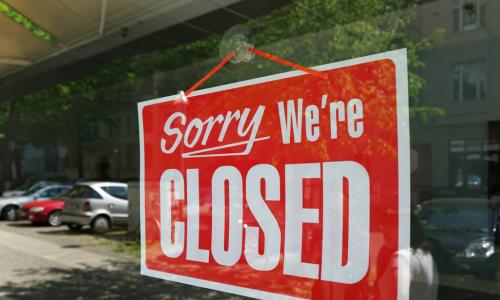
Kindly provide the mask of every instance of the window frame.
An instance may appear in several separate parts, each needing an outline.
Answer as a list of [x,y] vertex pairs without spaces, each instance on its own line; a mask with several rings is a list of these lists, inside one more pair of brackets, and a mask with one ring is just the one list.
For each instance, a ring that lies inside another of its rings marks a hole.
[[[453,93],[452,98],[454,103],[469,103],[481,101],[485,100],[486,96],[486,63],[484,59],[476,59],[463,62],[459,62],[452,65],[452,89]],[[465,69],[469,66],[474,66],[475,70],[478,74],[478,80],[474,83],[475,89],[475,97],[472,99],[465,99],[464,94],[464,74],[466,74]],[[454,85],[458,82],[458,94],[457,96],[456,86]]]
[[[455,0],[455,4],[453,8],[453,13],[456,14],[456,23],[454,27],[456,32],[465,32],[477,30],[481,27],[481,0]],[[470,24],[465,24],[466,17],[464,16],[465,12],[464,6],[469,3],[472,3],[475,8],[476,19],[474,23]]]

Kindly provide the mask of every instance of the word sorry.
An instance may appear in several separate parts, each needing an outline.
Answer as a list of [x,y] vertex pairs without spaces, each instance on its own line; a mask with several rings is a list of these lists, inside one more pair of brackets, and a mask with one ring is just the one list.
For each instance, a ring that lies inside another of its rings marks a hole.
[[[229,111],[225,114],[219,114],[216,116],[211,116],[202,121],[200,118],[193,118],[185,128],[183,133],[178,127],[172,126],[177,118],[182,126],[186,126],[186,115],[181,112],[176,112],[169,116],[164,125],[164,132],[167,136],[171,136],[175,137],[173,143],[167,146],[167,139],[163,138],[160,141],[161,151],[166,154],[172,153],[177,149],[181,142],[187,148],[192,148],[199,144],[206,145],[211,136],[215,136],[218,142],[224,142],[229,127],[234,123],[237,127],[237,134],[245,140],[243,141],[181,154],[183,158],[192,157],[226,156],[235,155],[245,155],[250,152],[254,143],[261,140],[268,139],[269,137],[256,138],[265,109],[265,106],[259,106],[250,120],[251,109],[245,108],[241,113],[239,109],[234,111]],[[247,144],[244,151],[237,153],[215,153],[207,154],[208,152]]]

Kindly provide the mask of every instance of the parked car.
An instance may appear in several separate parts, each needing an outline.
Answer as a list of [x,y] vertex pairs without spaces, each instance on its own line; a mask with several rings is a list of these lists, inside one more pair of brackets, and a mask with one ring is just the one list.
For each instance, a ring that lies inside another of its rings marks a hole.
[[2,197],[13,197],[20,196],[28,191],[35,191],[43,187],[50,185],[61,184],[57,182],[47,181],[39,181],[34,183],[30,182],[24,183],[26,184],[21,185],[15,189],[11,190],[4,191],[2,194]]
[[61,213],[64,207],[64,200],[62,200],[67,194],[71,190],[69,189],[57,195],[52,199],[41,201],[35,201],[24,204],[18,212],[18,219],[25,220],[29,220],[33,223],[47,223],[52,226],[58,226],[62,224],[61,217]]
[[102,233],[106,232],[113,226],[127,225],[128,217],[128,201],[127,184],[114,182],[83,182],[75,185],[67,194],[64,198],[65,204],[61,217],[63,222],[73,231],[78,231],[84,226],[90,225],[93,230],[97,233]]
[[498,276],[500,259],[499,234],[499,211],[498,200],[471,198],[444,198],[429,200],[418,205],[416,214],[420,221],[427,238],[446,251],[441,251],[439,257],[435,257],[438,263],[448,261],[452,264],[445,264],[451,268],[440,268],[441,273],[458,273],[467,276],[471,275],[478,278],[494,279]]
[[0,198],[0,214],[1,218],[10,221],[15,221],[17,218],[17,210],[24,204],[30,202],[37,201],[41,201],[50,199],[64,191],[69,189],[72,186],[66,185],[57,184],[55,185],[51,185],[39,187],[31,189],[31,188],[25,192],[20,196],[14,197]]

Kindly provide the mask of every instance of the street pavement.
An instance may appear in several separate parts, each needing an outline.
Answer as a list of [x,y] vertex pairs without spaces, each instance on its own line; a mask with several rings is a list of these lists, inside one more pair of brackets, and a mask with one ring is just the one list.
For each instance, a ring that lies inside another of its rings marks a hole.
[[[70,232],[66,227],[33,226],[28,222],[10,222],[0,221],[0,300],[57,299],[90,299],[94,300],[121,299],[194,299],[221,300],[228,299],[235,300],[244,298],[238,296],[147,277],[140,275],[139,261],[137,257],[117,253],[115,249],[126,237],[125,231],[115,231],[97,238],[90,230],[86,229],[79,233]],[[440,299],[469,300],[500,300],[500,284],[470,279],[459,279],[440,274]]]
[[237,296],[160,280],[139,275],[139,265],[136,259],[117,255],[111,251],[106,252],[102,247],[97,250],[89,245],[99,245],[94,236],[88,233],[74,234],[64,234],[64,228],[32,227],[26,225],[0,222],[0,300],[29,299],[242,299]]

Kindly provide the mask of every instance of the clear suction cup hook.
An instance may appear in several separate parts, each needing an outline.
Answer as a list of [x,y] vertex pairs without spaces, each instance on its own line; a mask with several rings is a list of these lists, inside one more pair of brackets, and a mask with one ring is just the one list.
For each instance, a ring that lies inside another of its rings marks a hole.
[[253,59],[254,55],[253,51],[248,50],[248,48],[253,48],[254,46],[251,29],[244,25],[238,25],[233,27],[225,33],[220,44],[219,49],[219,54],[221,58],[226,57],[230,52],[235,51],[235,55],[231,59],[224,67],[226,69],[233,72],[238,71],[244,68]]

